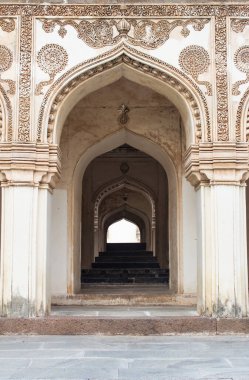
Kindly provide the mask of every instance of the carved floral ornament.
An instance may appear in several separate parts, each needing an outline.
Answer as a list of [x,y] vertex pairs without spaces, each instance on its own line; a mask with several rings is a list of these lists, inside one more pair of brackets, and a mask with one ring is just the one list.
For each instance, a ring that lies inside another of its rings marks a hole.
[[[173,76],[160,69],[154,67],[155,63],[169,67],[179,75],[184,76],[179,70],[172,66],[168,65],[161,61],[148,56],[142,53],[138,53],[145,59],[150,58],[153,64],[151,67],[148,63],[143,63],[126,55],[124,52],[119,57],[115,58],[110,61],[100,64],[82,73],[70,81],[63,87],[61,89],[55,98],[49,112],[49,116],[48,123],[46,120],[46,114],[45,110],[49,97],[54,93],[55,87],[73,72],[73,70],[79,70],[82,64],[77,66],[66,73],[54,83],[44,97],[38,120],[37,142],[41,141],[42,126],[44,123],[48,125],[47,130],[47,139],[49,143],[53,143],[54,125],[58,111],[61,104],[70,92],[85,81],[101,72],[103,72],[123,63],[135,69],[164,82],[175,90],[185,98],[192,112],[193,119],[195,123],[195,128],[196,142],[200,141],[202,137],[202,120],[199,107],[195,98],[186,86]],[[211,141],[211,132],[209,112],[205,97],[197,85],[185,76],[185,80],[191,81],[191,86],[199,96],[201,100],[205,119],[206,137],[208,141]],[[102,55],[101,57],[105,58],[110,55],[110,52]],[[127,48],[131,53],[132,49]]]
[[237,69],[246,74],[246,78],[243,80],[237,81],[232,87],[232,94],[236,96],[240,94],[241,93],[239,89],[240,85],[242,85],[248,83],[249,79],[249,46],[245,45],[247,46],[243,46],[238,49],[237,50],[234,57],[234,62]]
[[2,79],[1,77],[1,73],[7,71],[11,68],[13,61],[13,56],[11,51],[6,46],[2,45],[0,45],[0,83],[4,83],[8,84],[9,89],[8,89],[7,93],[11,94],[9,95],[14,95],[15,93],[15,83],[13,80],[7,79]]
[[39,52],[37,58],[37,63],[41,70],[48,74],[50,78],[48,81],[43,81],[39,83],[36,87],[35,94],[39,95],[43,93],[42,91],[43,87],[51,84],[55,78],[56,74],[64,70],[68,62],[68,55],[65,49],[59,45],[53,44],[48,44],[43,46]]
[[190,33],[189,26],[192,26],[195,31],[201,31],[210,20],[202,18],[196,19],[175,19],[171,20],[161,19],[156,20],[144,19],[131,19],[127,18],[115,19],[84,19],[80,20],[74,19],[69,19],[65,20],[52,18],[54,19],[40,19],[44,31],[51,34],[58,26],[58,35],[63,38],[67,35],[67,27],[70,26],[74,28],[78,34],[78,38],[82,40],[91,47],[98,48],[114,45],[118,43],[122,40],[127,40],[131,45],[138,46],[149,49],[153,49],[158,47],[165,43],[169,38],[171,33],[175,28],[180,27],[182,36],[187,37]]
[[15,30],[15,20],[12,18],[0,18],[0,27],[2,30],[2,31],[10,33],[11,32]]
[[[206,18],[214,17],[215,23],[215,52],[216,74],[217,104],[217,137],[218,141],[225,141],[229,140],[228,119],[228,92],[227,69],[227,18],[232,17],[232,28],[235,32],[239,32],[245,28],[248,24],[249,14],[249,6],[245,4],[144,4],[129,4],[129,6],[122,4],[110,4],[106,5],[102,4],[95,5],[83,4],[62,4],[58,5],[26,4],[0,4],[0,15],[5,19],[11,17],[21,16],[21,30],[20,37],[21,55],[20,86],[19,91],[20,97],[19,118],[18,139],[21,141],[29,141],[30,137],[30,114],[31,74],[32,44],[32,21],[33,17],[43,18],[48,17],[58,19],[64,18],[73,19],[81,17],[85,17],[96,19],[98,17],[105,18],[109,18],[113,17],[127,20],[131,18],[144,18],[149,19],[162,18],[171,20],[181,17],[186,19],[191,17]],[[238,137],[241,132],[237,132]],[[242,107],[241,100],[240,105]]]
[[208,52],[202,47],[197,45],[190,45],[182,50],[179,57],[179,64],[182,69],[188,74],[193,77],[194,80],[200,85],[206,86],[207,90],[206,94],[210,96],[212,95],[212,87],[210,83],[206,81],[202,81],[198,80],[198,76],[208,71],[208,68],[210,64],[210,60]]

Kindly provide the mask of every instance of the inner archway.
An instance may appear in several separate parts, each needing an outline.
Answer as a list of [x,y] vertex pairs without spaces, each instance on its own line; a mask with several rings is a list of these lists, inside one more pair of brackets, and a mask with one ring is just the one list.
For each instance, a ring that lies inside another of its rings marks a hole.
[[[154,267],[157,260],[159,268],[169,271],[168,192],[168,182],[166,173],[160,163],[147,154],[127,144],[124,144],[94,159],[88,166],[83,177],[82,188],[82,254],[81,258],[82,282],[106,282],[102,275],[94,276],[100,261],[103,265],[103,253],[115,249],[111,242],[106,241],[109,227],[118,221],[134,226],[133,236],[131,240],[124,237],[122,241],[118,236],[123,230],[117,230],[112,243],[120,243],[116,248],[116,257],[120,254],[124,260],[124,255],[128,254],[127,261],[131,267],[134,258],[134,268],[125,268],[127,263],[123,260],[124,266],[119,266],[119,278],[113,270],[108,272],[108,278],[113,273],[118,280],[122,277],[121,283],[125,282],[122,270],[128,282],[131,281],[126,271],[132,269],[132,280],[136,283],[136,275],[140,270],[140,276],[146,270],[138,266],[139,258],[143,258],[146,263],[152,262]],[[106,255],[106,268],[108,263],[112,266],[119,265],[114,261],[110,262],[110,254]],[[155,270],[154,284],[158,273]],[[162,281],[162,276],[158,277],[158,281]],[[145,269],[150,272],[150,265]],[[115,282],[111,277],[109,282]],[[122,243],[134,243],[124,245]],[[149,278],[148,274],[144,279]],[[132,254],[132,250],[137,253]]]

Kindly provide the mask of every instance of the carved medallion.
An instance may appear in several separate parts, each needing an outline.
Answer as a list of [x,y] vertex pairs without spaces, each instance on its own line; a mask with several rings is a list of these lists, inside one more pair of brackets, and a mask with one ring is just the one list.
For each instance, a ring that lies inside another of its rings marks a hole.
[[210,64],[210,60],[208,52],[202,47],[197,45],[190,45],[182,50],[179,57],[179,64],[182,69],[188,74],[194,78],[198,84],[206,86],[207,90],[207,95],[212,95],[212,91],[211,84],[206,81],[199,81],[197,77],[207,71]]
[[4,19],[0,19],[0,27],[4,32],[8,32],[9,33],[15,30],[15,20],[11,18],[2,18]]
[[5,46],[4,45],[0,45],[0,71],[6,71],[10,68],[12,64],[13,58],[11,51]]
[[36,88],[36,95],[42,94],[42,88],[52,83],[57,73],[61,72],[66,66],[68,62],[68,55],[65,49],[59,45],[53,44],[48,44],[41,48],[38,54],[37,59],[37,63],[41,70],[48,74],[51,78],[47,81],[43,81],[38,84]]
[[[10,69],[11,66],[13,61],[13,56],[11,51],[6,46],[2,45],[0,45],[0,72],[4,72]],[[3,83],[7,83],[9,87],[8,91],[7,92],[12,95],[15,94],[15,83],[13,80],[7,79],[2,79],[0,76],[0,82]]]
[[241,46],[236,52],[234,58],[234,62],[237,69],[246,74],[246,79],[238,81],[233,85],[232,90],[232,94],[234,95],[238,95],[241,93],[239,89],[239,85],[246,84],[249,80],[249,46]]

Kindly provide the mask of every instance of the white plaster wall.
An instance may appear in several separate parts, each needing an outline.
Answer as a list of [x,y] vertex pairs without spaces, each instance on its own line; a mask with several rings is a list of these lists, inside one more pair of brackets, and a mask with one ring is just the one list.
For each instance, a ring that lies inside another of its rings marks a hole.
[[183,293],[196,293],[197,289],[197,217],[197,206],[196,204],[197,200],[197,196],[194,188],[184,177],[182,181],[183,219],[182,244],[183,250],[183,259],[182,263],[183,277]]
[[67,295],[67,265],[68,267],[67,258],[67,248],[68,244],[67,239],[67,194],[66,190],[62,189],[55,189],[52,198],[52,208],[51,206],[52,214],[51,232],[50,259],[51,290],[51,295]]

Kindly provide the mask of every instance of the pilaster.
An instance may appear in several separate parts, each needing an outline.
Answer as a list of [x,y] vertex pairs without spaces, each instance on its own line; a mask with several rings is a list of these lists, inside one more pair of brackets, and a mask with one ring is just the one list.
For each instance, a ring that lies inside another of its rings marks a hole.
[[1,264],[0,287],[0,315],[5,316],[32,317],[42,316],[48,313],[50,307],[49,274],[48,268],[49,262],[49,226],[50,194],[54,185],[54,178],[59,175],[59,160],[57,147],[35,146],[31,144],[27,146],[4,145],[0,151],[2,207],[1,214]]
[[247,270],[246,219],[245,186],[248,170],[248,149],[247,144],[228,143],[224,144],[202,144],[198,147],[194,145],[186,154],[186,169],[187,177],[196,188],[197,193],[198,213],[198,310],[201,315],[220,317],[242,317],[248,315],[248,285]]

